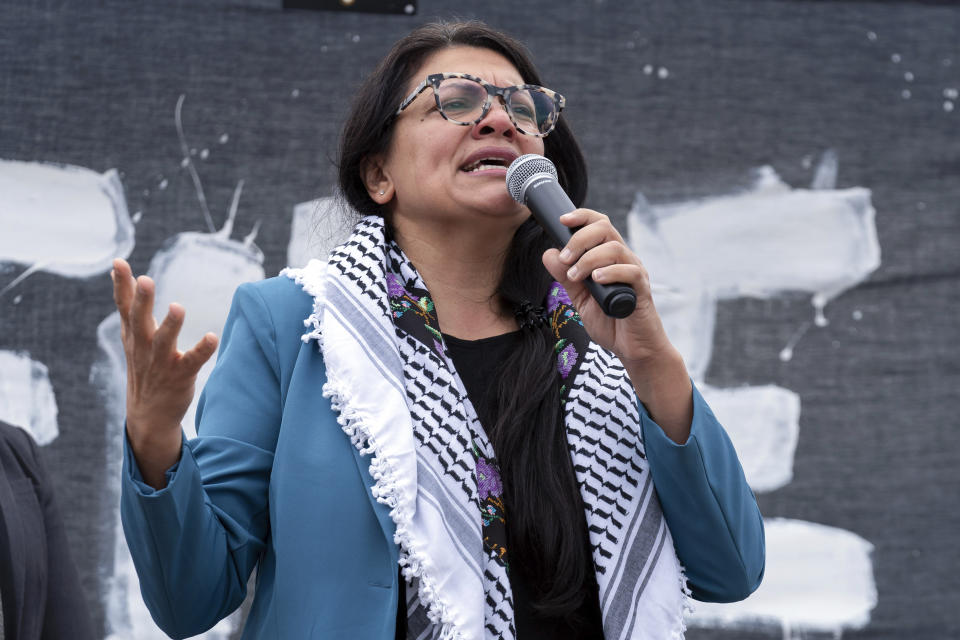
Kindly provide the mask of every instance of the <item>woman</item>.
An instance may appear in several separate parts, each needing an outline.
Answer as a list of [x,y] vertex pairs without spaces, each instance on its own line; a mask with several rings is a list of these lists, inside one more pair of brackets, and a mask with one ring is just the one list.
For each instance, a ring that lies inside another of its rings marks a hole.
[[[681,634],[686,585],[701,599],[730,600],[746,597],[759,583],[763,569],[763,523],[728,439],[691,383],[654,310],[646,271],[604,215],[580,208],[562,220],[578,230],[561,253],[503,188],[506,165],[523,153],[544,154],[556,164],[561,183],[579,207],[586,193],[585,164],[571,132],[559,115],[564,99],[543,87],[522,45],[480,23],[425,25],[398,42],[361,88],[343,132],[339,182],[344,197],[364,218],[328,259],[237,290],[218,361],[199,402],[197,439],[184,444],[179,423],[191,400],[195,373],[217,346],[211,334],[184,354],[174,346],[185,310],[173,304],[159,327],[152,320],[153,283],[117,260],[113,274],[128,363],[128,416],[122,516],[146,602],[161,628],[179,638],[207,629],[240,604],[253,566],[258,568],[256,592],[244,638],[663,638]],[[636,310],[623,321],[605,317],[582,285],[588,273],[601,282],[628,282],[639,295]]]
[[36,444],[26,431],[0,421],[0,640],[54,640],[62,638],[92,639],[94,635],[87,604],[71,555],[66,534],[54,497],[54,492],[39,455]]

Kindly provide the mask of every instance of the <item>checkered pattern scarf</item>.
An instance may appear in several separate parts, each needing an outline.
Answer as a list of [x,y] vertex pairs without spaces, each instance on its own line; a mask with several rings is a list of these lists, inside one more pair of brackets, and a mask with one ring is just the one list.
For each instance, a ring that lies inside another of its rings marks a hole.
[[[369,216],[358,223],[349,239],[331,252],[327,262],[313,261],[302,269],[286,269],[283,274],[296,280],[314,300],[313,314],[305,321],[304,341],[317,340],[323,353],[328,377],[322,393],[330,398],[344,432],[363,455],[369,456],[374,498],[389,507],[407,588],[408,639],[515,639],[512,593],[504,564],[483,543],[481,505],[491,491],[486,463],[494,453],[437,330],[428,328],[419,335],[398,318],[423,311],[429,301],[408,292],[427,290],[412,264],[386,235],[383,220]],[[571,326],[577,335],[557,348],[558,367],[564,379],[564,416],[570,452],[585,507],[606,640],[682,638],[686,586],[646,463],[635,394],[615,355],[590,342],[577,318]],[[575,316],[561,287],[554,285],[547,309]]]

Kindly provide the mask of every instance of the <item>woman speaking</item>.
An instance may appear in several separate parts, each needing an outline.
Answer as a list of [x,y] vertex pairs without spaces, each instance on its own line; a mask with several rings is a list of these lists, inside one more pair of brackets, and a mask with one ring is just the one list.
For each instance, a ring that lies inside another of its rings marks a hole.
[[[256,592],[243,638],[659,639],[682,636],[685,599],[742,600],[760,584],[765,558],[761,515],[726,434],[692,383],[653,306],[647,272],[605,215],[582,207],[560,218],[575,234],[559,250],[505,187],[506,168],[521,154],[541,154],[555,164],[559,183],[578,207],[585,198],[587,179],[583,156],[561,113],[566,98],[544,86],[523,45],[479,22],[425,24],[398,42],[360,88],[343,129],[339,161],[339,191],[359,216],[350,238],[321,262],[237,289],[215,368],[199,400],[197,439],[184,441],[180,424],[193,396],[196,372],[217,348],[212,334],[184,353],[175,348],[185,309],[173,303],[159,326],[153,320],[154,283],[117,259],[112,274],[128,367],[127,416],[122,518],[146,602],[159,626],[175,638],[200,634],[239,606],[256,567]],[[606,316],[583,283],[588,276],[599,283],[628,283],[638,295],[633,312],[621,319]]]

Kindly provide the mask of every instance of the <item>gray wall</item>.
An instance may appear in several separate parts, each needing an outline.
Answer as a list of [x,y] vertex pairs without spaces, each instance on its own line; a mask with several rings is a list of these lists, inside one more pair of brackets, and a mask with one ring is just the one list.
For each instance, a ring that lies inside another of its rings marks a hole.
[[[721,388],[773,383],[798,394],[803,405],[792,482],[759,496],[765,516],[799,519],[852,531],[873,545],[872,566],[879,598],[865,627],[843,631],[848,638],[943,638],[959,636],[957,419],[952,407],[960,381],[960,145],[960,103],[948,89],[960,87],[960,9],[921,3],[673,0],[486,3],[420,0],[418,16],[281,11],[276,1],[55,2],[8,0],[0,7],[0,160],[69,163],[101,172],[119,170],[129,213],[138,219],[130,262],[139,273],[176,233],[207,230],[194,185],[183,165],[173,108],[183,93],[183,124],[215,223],[221,226],[238,180],[245,180],[233,237],[243,238],[257,221],[267,277],[285,266],[294,205],[331,194],[337,130],[352,89],[395,39],[429,17],[477,16],[522,38],[535,54],[547,84],[568,96],[568,117],[584,148],[590,166],[590,207],[607,212],[624,228],[638,191],[654,204],[713,197],[743,188],[752,169],[769,164],[790,186],[808,185],[819,154],[833,148],[840,162],[836,187],[870,188],[883,262],[868,278],[827,305],[828,326],[806,332],[787,363],[777,355],[810,314],[809,297],[799,293],[720,301],[706,381]],[[0,295],[0,351],[24,352],[47,367],[59,412],[59,435],[44,448],[99,629],[108,632],[105,590],[114,571],[115,498],[104,470],[116,444],[102,384],[90,372],[99,358],[96,328],[113,310],[107,274],[73,278],[41,269]],[[782,638],[777,620],[743,630],[696,627],[689,638]],[[0,290],[26,268],[0,255]],[[0,208],[0,235],[13,218]],[[794,625],[795,636],[820,637]]]

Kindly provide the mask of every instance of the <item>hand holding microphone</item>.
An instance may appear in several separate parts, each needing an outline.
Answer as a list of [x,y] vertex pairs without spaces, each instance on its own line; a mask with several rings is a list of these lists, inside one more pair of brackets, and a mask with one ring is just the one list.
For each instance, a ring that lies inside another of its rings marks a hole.
[[[506,176],[507,187],[514,200],[528,207],[536,220],[560,247],[565,246],[578,229],[565,226],[559,219],[562,215],[575,211],[576,207],[559,184],[555,167],[551,161],[537,154],[525,154],[515,159],[508,169]],[[583,282],[606,315],[616,318],[625,318],[635,310],[637,298],[631,286],[622,283],[602,284],[596,282],[588,276]]]

